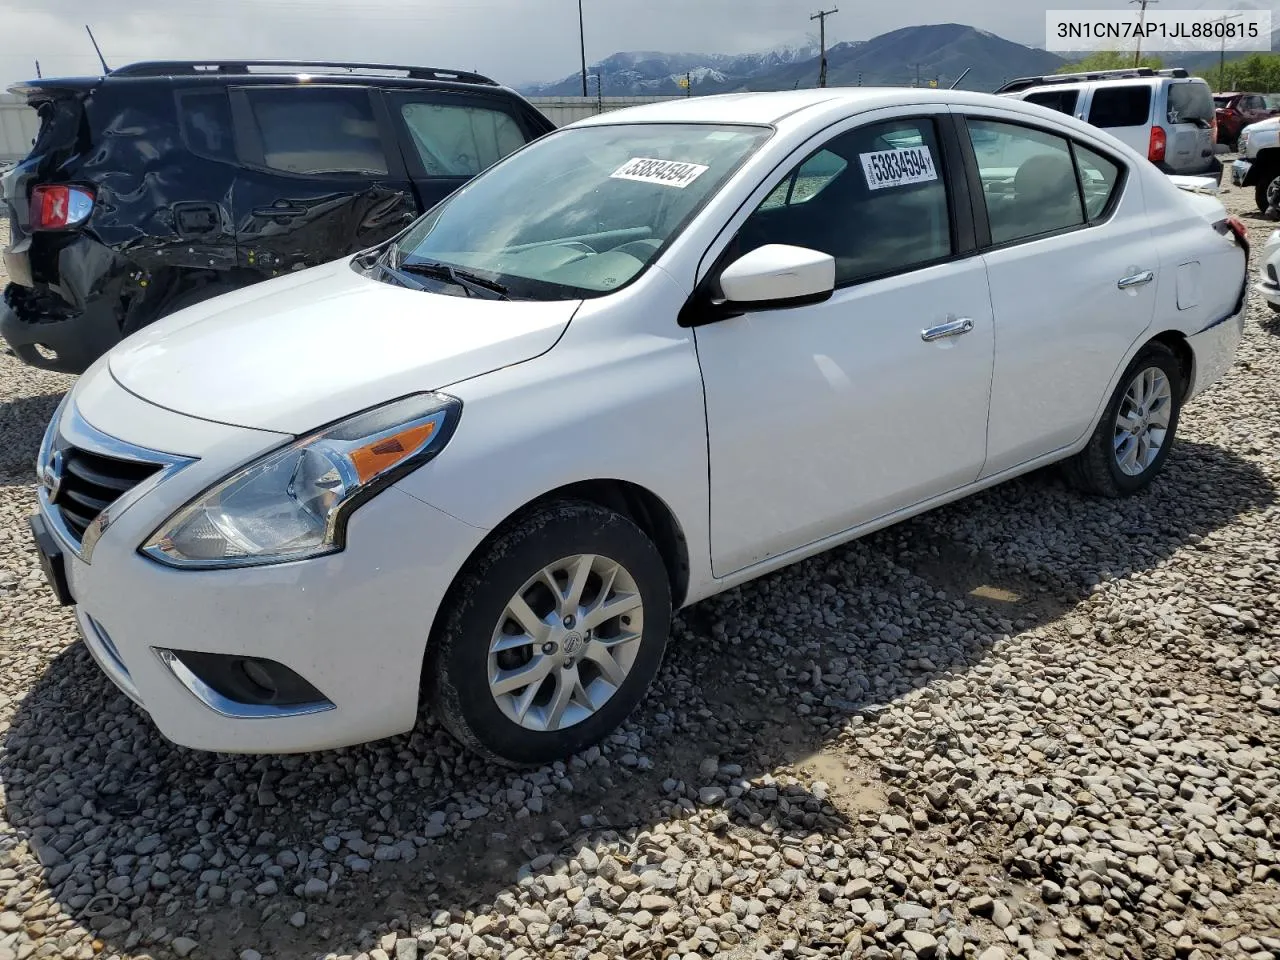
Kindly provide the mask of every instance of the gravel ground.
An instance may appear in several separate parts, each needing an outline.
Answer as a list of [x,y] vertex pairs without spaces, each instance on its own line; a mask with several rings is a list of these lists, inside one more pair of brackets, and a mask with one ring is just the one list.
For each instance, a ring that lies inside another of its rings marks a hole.
[[[1145,495],[1119,503],[1081,499],[1049,472],[1035,475],[794,567],[684,612],[656,690],[618,736],[566,764],[518,774],[473,760],[427,718],[414,734],[356,749],[292,758],[214,757],[173,747],[100,675],[41,580],[22,520],[33,504],[31,459],[65,379],[0,360],[0,958],[113,956],[442,958],[945,957],[1280,957],[1280,518],[1274,485],[1280,478],[1280,322],[1255,298],[1237,365],[1223,383],[1188,409],[1164,477]],[[1225,200],[1243,214],[1252,191],[1228,191]],[[1260,245],[1271,225],[1251,217],[1251,237]]]

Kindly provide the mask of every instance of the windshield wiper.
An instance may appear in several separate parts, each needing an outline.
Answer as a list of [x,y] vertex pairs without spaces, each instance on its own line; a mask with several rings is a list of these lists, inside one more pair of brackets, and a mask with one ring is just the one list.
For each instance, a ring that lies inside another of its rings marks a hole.
[[420,281],[407,273],[392,267],[385,259],[379,259],[370,264],[371,269],[375,269],[390,277],[394,283],[416,291],[424,291],[429,288]]
[[406,262],[402,261],[394,267],[398,272],[409,273],[446,280],[464,289],[472,296],[479,296],[495,299],[509,300],[508,289],[504,285],[445,263],[429,261],[420,261]]

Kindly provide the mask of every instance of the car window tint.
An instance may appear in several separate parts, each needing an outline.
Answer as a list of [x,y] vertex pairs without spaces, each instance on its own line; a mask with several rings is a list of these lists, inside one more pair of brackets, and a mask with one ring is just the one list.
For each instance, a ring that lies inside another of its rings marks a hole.
[[525,144],[526,137],[514,118],[504,111],[471,105],[415,102],[401,105],[401,114],[428,176],[455,177],[472,177]]
[[1105,211],[1120,179],[1121,168],[1114,162],[1089,149],[1078,144],[1073,144],[1082,187],[1087,220],[1092,221],[1096,219]]
[[[1206,125],[1214,118],[1215,112],[1209,87],[1203,82],[1177,82],[1169,84],[1168,93],[1167,118],[1169,123],[1182,123],[1193,122]],[[1258,98],[1250,97],[1246,98],[1245,109],[1255,109],[1254,103]]]
[[1148,122],[1150,114],[1152,89],[1146,85],[1099,85],[1093,91],[1088,120],[1093,125],[1104,128],[1140,126]]
[[293,88],[245,91],[259,132],[265,166],[295,174],[316,175],[339,173],[385,174],[389,170],[367,90],[354,88]]
[[179,93],[179,102],[182,133],[187,147],[195,154],[218,160],[233,162],[236,158],[230,102],[224,89]]
[[1024,98],[1026,102],[1037,104],[1070,115],[1074,115],[1079,97],[1079,90],[1050,90],[1041,92],[1029,94]]
[[821,150],[806,161],[776,187],[761,205],[761,210],[808,202],[821,193],[848,165],[846,160],[827,150]]
[[1082,224],[1084,220],[1080,193],[1068,141],[1064,138],[1026,127],[986,120],[970,119],[968,125],[981,177],[993,241],[997,244],[1026,239]]
[[836,261],[836,283],[844,284],[897,272],[947,257],[952,251],[949,210],[941,154],[932,120],[906,120],[871,125],[844,133],[805,160],[764,200],[739,231],[736,251],[740,255],[767,244],[789,244],[829,253]]
[[1248,98],[1247,109],[1252,110],[1265,110],[1265,104],[1262,98],[1258,96],[1253,96]]

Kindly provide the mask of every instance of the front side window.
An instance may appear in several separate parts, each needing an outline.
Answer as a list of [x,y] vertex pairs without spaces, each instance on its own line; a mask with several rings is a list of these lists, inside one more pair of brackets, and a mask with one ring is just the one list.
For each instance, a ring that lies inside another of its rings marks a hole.
[[[1167,118],[1169,123],[1195,123],[1200,126],[1207,127],[1215,117],[1215,111],[1209,87],[1202,82],[1170,83],[1168,90]],[[1257,97],[1245,98],[1245,109],[1253,110],[1261,107],[1261,100]]]
[[1147,125],[1150,117],[1152,89],[1149,85],[1131,85],[1109,84],[1097,86],[1093,91],[1088,120],[1092,125],[1103,128],[1119,128]]
[[1028,95],[1024,98],[1026,102],[1037,104],[1068,115],[1074,115],[1079,97],[1079,90],[1049,90]]
[[472,177],[525,144],[526,137],[514,118],[502,110],[467,104],[412,102],[401,104],[400,113],[428,177]]
[[993,243],[1000,244],[1029,238],[1084,224],[1081,196],[1069,143],[1066,139],[1035,129],[1000,122],[970,118],[967,122],[981,176]]
[[928,119],[914,119],[869,125],[841,134],[804,161],[766,198],[740,229],[734,253],[739,256],[766,244],[789,244],[828,253],[836,260],[836,283],[843,285],[906,270],[948,257],[953,251],[946,184],[934,122]]
[[352,174],[385,175],[388,169],[379,129],[373,114],[368,91],[362,88],[322,87],[280,87],[245,90],[261,152],[262,162],[267,168],[300,175]]
[[773,134],[768,127],[701,124],[619,124],[565,129],[549,135],[478,176],[422,218],[388,253],[389,264],[410,272],[416,265],[444,264],[503,285],[514,298],[563,299],[600,296],[616,290],[640,275],[752,153]]

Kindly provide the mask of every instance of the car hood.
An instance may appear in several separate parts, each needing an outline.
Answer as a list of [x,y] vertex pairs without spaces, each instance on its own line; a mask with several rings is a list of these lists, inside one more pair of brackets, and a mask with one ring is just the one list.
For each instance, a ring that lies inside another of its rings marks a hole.
[[433,390],[538,356],[555,345],[581,301],[535,302],[458,297],[407,289],[370,279],[344,260],[272,280],[176,312],[123,341],[107,357],[112,376],[126,389],[153,404],[192,416],[233,425],[298,434],[409,393]]

